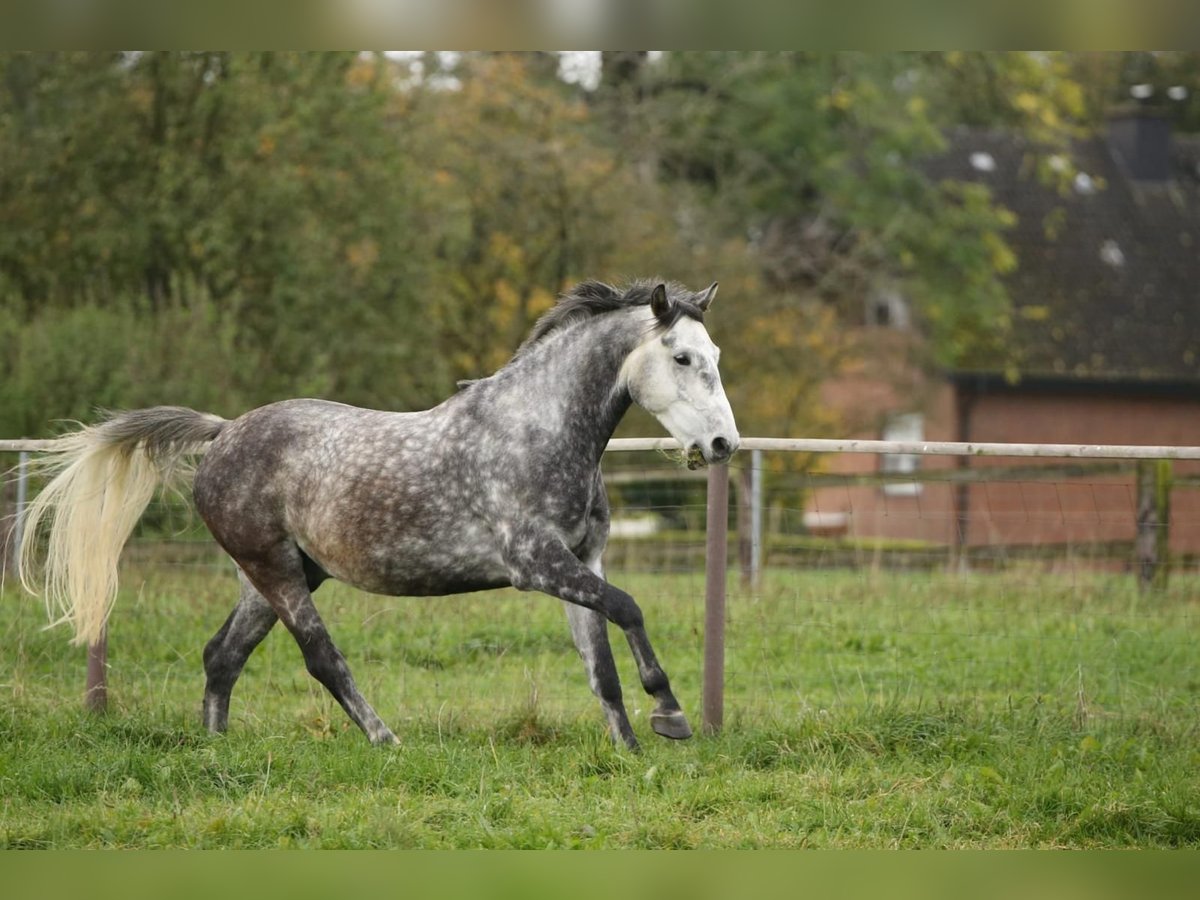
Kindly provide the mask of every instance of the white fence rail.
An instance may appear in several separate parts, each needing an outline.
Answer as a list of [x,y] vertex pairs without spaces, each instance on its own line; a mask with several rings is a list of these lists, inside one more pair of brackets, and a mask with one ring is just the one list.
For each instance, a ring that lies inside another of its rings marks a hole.
[[[760,451],[926,455],[937,456],[984,456],[1057,458],[1200,460],[1200,447],[1149,445],[1040,444],[1030,443],[903,441],[823,439],[742,438],[741,451]],[[680,450],[680,445],[671,438],[612,439],[608,446],[608,451],[637,451]]]
[[[823,453],[900,454],[946,456],[990,456],[1060,458],[1200,460],[1200,447],[1157,445],[1045,444],[1033,443],[907,441],[861,440],[848,439],[765,438],[748,437],[741,440],[741,450]],[[620,438],[611,440],[607,448],[609,452],[632,451],[680,451],[682,446],[671,437],[656,438]],[[0,439],[0,452],[45,452],[53,449],[56,441],[43,439]]]

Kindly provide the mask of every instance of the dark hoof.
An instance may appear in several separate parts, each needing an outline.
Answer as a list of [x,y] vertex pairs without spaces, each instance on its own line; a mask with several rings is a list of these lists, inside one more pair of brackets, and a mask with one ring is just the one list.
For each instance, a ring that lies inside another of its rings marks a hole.
[[656,711],[650,714],[650,724],[655,733],[671,739],[680,740],[690,738],[693,732],[684,714],[680,711]]

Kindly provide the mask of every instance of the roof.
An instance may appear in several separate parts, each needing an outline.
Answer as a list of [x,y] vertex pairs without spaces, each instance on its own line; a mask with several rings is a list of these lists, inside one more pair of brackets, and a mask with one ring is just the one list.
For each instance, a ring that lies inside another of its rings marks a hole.
[[996,201],[1016,214],[1018,222],[1006,237],[1017,256],[1018,268],[1005,279],[1015,306],[1013,348],[1021,377],[1096,381],[1200,383],[1200,139],[1175,137],[1167,180],[1135,181],[1105,136],[1078,141],[1069,149],[1078,173],[1064,192],[1040,182],[1034,171],[1038,148],[1012,132],[965,128],[950,132],[948,151],[930,164],[930,175],[988,184]]

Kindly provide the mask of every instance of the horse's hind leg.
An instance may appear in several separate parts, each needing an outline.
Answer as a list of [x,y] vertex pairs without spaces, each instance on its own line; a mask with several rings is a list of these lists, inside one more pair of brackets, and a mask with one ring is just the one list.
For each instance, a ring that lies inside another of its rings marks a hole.
[[351,718],[374,744],[398,743],[397,739],[359,692],[344,658],[333,642],[316,609],[307,583],[302,554],[294,543],[286,542],[277,545],[265,554],[239,560],[243,570],[294,637],[303,654],[307,670],[326,687]]
[[222,627],[206,646],[204,652],[206,683],[203,705],[204,724],[212,732],[224,732],[227,727],[229,706],[232,690],[249,656],[274,625],[278,618],[275,612],[253,585],[239,572],[241,591],[239,601]]
[[599,701],[607,719],[610,734],[614,742],[621,741],[631,749],[637,749],[638,743],[629,721],[623,702],[621,685],[612,654],[607,631],[607,620],[599,612],[567,602],[564,606],[575,644],[587,668],[591,687]]

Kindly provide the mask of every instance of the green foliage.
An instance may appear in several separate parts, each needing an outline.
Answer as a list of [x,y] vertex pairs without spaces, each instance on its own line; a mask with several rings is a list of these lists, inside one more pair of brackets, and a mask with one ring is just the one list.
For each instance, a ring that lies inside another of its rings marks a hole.
[[[864,296],[895,284],[912,296],[928,332],[933,358],[942,365],[967,365],[995,357],[1004,350],[1010,303],[1001,278],[1017,264],[1003,237],[1013,218],[981,187],[937,183],[926,174],[925,160],[943,148],[941,128],[966,121],[1006,125],[1026,133],[1035,144],[1059,149],[1083,110],[1078,87],[1060,65],[1046,65],[1026,54],[856,54],[718,52],[671,54],[662,73],[657,105],[661,120],[662,165],[668,176],[706,184],[725,217],[756,229],[768,282],[793,293],[793,303],[817,297],[842,308],[850,322],[861,322]],[[993,106],[968,104],[982,92],[961,86],[975,62],[987,67]]]
[[38,433],[48,417],[89,416],[93,406],[192,401],[231,411],[243,404],[312,392],[395,408],[418,404],[448,386],[447,373],[430,344],[419,301],[426,287],[424,229],[418,224],[420,182],[411,176],[403,133],[390,114],[393,93],[380,87],[382,77],[352,54],[151,53],[136,55],[90,54],[7,54],[0,63],[7,90],[0,105],[0,211],[8,225],[0,237],[0,293],[5,333],[15,338],[24,371],[0,415],[25,433]]
[[609,53],[600,87],[593,94],[555,79],[552,54],[466,53],[449,71],[428,57],[424,80],[382,54],[245,52],[11,53],[0,57],[0,333],[8,345],[0,422],[7,435],[44,433],[55,418],[88,418],[93,407],[189,402],[229,413],[276,398],[309,394],[385,408],[421,408],[447,395],[455,378],[480,376],[502,363],[559,290],[578,279],[658,275],[698,285],[716,277],[723,285],[713,331],[726,348],[726,376],[747,429],[765,433],[824,433],[834,426],[815,388],[854,358],[845,335],[873,291],[897,287],[913,298],[934,361],[951,366],[1003,359],[1010,303],[1001,278],[1018,263],[1003,239],[1012,219],[982,188],[933,182],[924,161],[941,148],[943,129],[963,122],[1016,128],[1038,146],[1059,149],[1077,122],[1095,122],[1096,101],[1079,86],[1097,64],[1109,86],[1153,64],[1186,74],[1188,55],[1094,59],[1066,54],[729,52]]
[[253,377],[249,358],[234,344],[232,324],[207,301],[190,308],[172,307],[149,317],[130,301],[101,307],[90,305],[69,309],[52,309],[22,324],[10,316],[0,321],[0,339],[14,350],[0,361],[0,431],[7,434],[35,434],[48,426],[47,418],[90,421],[98,408],[124,408],[173,402],[232,415],[239,410],[247,397],[246,383]]
[[535,318],[555,303],[557,293],[582,278],[603,276],[614,282],[645,271],[692,281],[699,278],[672,222],[670,203],[656,184],[640,178],[602,137],[586,103],[562,84],[539,76],[539,65],[522,54],[469,56],[460,66],[461,90],[428,90],[418,99],[409,122],[416,132],[421,179],[429,185],[429,201],[438,211],[430,220],[438,289],[424,308],[436,323],[439,351],[458,377],[480,377],[502,365],[516,348]]

